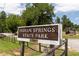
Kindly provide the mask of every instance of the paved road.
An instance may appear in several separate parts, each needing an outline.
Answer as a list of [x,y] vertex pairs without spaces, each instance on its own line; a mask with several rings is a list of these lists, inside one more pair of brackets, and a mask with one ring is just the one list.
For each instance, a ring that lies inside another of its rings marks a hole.
[[69,47],[79,52],[79,39],[68,39],[68,43]]

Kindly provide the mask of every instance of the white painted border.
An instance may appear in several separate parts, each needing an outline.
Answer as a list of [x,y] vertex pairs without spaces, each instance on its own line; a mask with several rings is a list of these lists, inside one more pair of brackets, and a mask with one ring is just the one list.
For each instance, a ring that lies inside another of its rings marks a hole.
[[[17,27],[19,28],[17,29],[22,28],[26,27],[24,28],[29,27],[36,27],[47,26],[51,26],[58,25],[58,41],[50,40],[46,40],[38,39],[38,43],[47,44],[56,45],[60,45],[61,44],[62,34],[62,24],[48,24],[44,25],[37,25],[31,26],[27,26]],[[22,41],[30,42],[30,39],[26,38],[17,38],[17,40]]]
[[48,44],[51,45],[49,44],[54,45],[59,45],[58,41],[46,40],[38,40],[38,43],[47,44]]
[[59,44],[61,44],[62,34],[62,24],[59,24],[58,29],[58,40]]
[[59,26],[61,24],[47,24],[43,25],[38,25],[26,26],[22,26],[17,28],[21,28],[32,27],[36,27],[47,26],[51,26],[58,25]]
[[24,38],[17,38],[17,40],[22,41],[30,42],[30,39]]

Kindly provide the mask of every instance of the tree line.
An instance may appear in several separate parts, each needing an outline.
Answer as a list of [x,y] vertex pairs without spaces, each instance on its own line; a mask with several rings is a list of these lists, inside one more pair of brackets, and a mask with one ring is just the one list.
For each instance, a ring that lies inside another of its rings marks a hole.
[[[63,17],[61,18],[55,15],[54,10],[55,5],[54,7],[53,4],[43,3],[27,3],[25,8],[27,9],[25,10],[23,10],[22,15],[18,15],[10,14],[7,15],[5,11],[1,11],[0,14],[0,32],[10,32],[14,33],[17,32],[17,28],[20,26],[26,26],[35,25],[50,24],[54,23],[53,21],[55,20],[55,23],[60,23],[63,25],[63,31],[67,31],[65,30],[70,27],[71,28],[73,28],[79,31],[79,25],[72,23],[69,18],[65,15],[61,16]],[[52,19],[54,18],[52,17],[56,17],[56,19]]]

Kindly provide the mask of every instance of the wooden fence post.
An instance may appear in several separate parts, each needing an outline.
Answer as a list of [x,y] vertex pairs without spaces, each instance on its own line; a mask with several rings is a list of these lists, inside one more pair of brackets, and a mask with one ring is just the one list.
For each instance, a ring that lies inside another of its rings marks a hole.
[[68,39],[64,39],[66,40],[65,45],[65,56],[68,56]]
[[20,56],[24,56],[24,54],[25,42],[23,41],[22,40],[21,45]]
[[41,52],[41,43],[39,43],[39,52]]
[[[55,45],[50,45],[50,48],[55,48]],[[53,50],[52,55],[55,56],[55,51],[54,52]]]

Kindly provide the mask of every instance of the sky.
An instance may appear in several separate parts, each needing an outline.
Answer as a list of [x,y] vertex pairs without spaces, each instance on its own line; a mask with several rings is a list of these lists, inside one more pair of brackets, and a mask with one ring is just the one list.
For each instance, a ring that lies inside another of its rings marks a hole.
[[25,11],[25,3],[0,3],[0,11],[5,11],[8,15],[9,13],[13,14],[17,14],[17,15],[21,14],[24,9]]
[[75,24],[78,24],[79,26],[79,3],[74,3],[76,4],[72,3],[71,4],[69,3],[56,3],[55,6],[55,12],[56,16],[59,16],[60,18],[64,15],[67,15],[70,20]]
[[[76,4],[72,3],[74,4],[66,3],[54,3],[55,9],[54,7],[54,11],[57,17],[58,16],[61,18],[63,15],[67,15],[70,20],[75,24],[79,24],[79,3],[74,3]],[[3,10],[8,14],[10,13],[14,14],[21,15],[23,10],[25,10],[25,5],[27,4],[23,3],[0,3],[0,11],[4,11]]]

